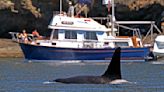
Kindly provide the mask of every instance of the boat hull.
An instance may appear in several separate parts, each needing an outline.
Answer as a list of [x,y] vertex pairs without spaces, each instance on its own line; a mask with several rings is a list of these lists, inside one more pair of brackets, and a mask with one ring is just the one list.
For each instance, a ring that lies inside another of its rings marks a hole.
[[[103,48],[99,49],[87,48],[65,48],[53,47],[43,46],[27,44],[23,43],[19,43],[22,50],[24,54],[25,58],[25,59],[35,61],[43,61],[48,62],[49,60],[52,61],[69,60],[88,60],[86,61],[91,62],[95,61],[100,60],[101,63],[103,59],[108,61],[112,59],[111,58],[115,49],[116,48]],[[149,48],[143,47],[145,48],[122,48],[121,55],[121,60],[124,61],[145,61],[146,58],[150,52]]]
[[161,51],[153,51],[153,54],[156,56],[160,57],[164,57],[164,53],[162,49]]

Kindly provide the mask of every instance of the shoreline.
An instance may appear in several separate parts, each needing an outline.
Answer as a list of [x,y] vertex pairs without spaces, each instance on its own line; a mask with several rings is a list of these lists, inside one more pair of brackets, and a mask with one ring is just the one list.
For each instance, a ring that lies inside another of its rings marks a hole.
[[0,42],[0,58],[20,58],[24,57],[22,52],[21,48],[20,48],[18,43],[14,42],[10,39],[2,39],[1,37]]

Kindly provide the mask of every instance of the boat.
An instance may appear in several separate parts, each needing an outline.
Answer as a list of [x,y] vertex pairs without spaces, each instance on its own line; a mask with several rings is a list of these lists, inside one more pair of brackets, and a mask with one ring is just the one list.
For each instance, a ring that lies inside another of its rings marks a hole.
[[12,32],[10,32],[14,41],[18,42],[24,54],[25,59],[28,60],[35,62],[36,61],[42,62],[47,62],[51,61],[55,62],[68,61],[75,61],[98,62],[108,62],[110,61],[113,54],[113,53],[117,47],[121,47],[122,48],[121,57],[121,61],[135,62],[146,61],[150,51],[149,47],[145,47],[142,45],[142,41],[139,37],[135,35],[131,37],[125,36],[117,36],[118,31],[112,24],[112,28],[109,28],[104,25],[101,24],[91,18],[78,17],[74,16],[69,16],[66,14],[61,12],[58,14],[54,14],[52,19],[48,27],[51,32],[50,36],[42,39],[34,39],[34,37],[32,34],[28,34],[28,39],[30,39],[30,41],[29,42],[25,42],[19,41],[18,37],[17,36],[18,33]]
[[156,58],[164,57],[164,42],[163,38],[164,40],[164,35],[158,35],[155,39],[155,40],[153,48],[153,53]]
[[[54,15],[50,24],[48,27],[49,28],[51,32],[50,37],[42,39],[38,39],[32,40],[27,43],[19,41],[17,37],[16,36],[17,33],[10,32],[10,34],[12,34],[14,40],[18,42],[24,54],[26,60],[45,60],[43,61],[49,60],[91,60],[92,63],[92,60],[110,60],[116,47],[121,47],[122,49],[121,56],[121,60],[144,61],[145,61],[150,51],[148,47],[144,47],[142,44],[141,39],[135,36],[131,37],[123,36],[114,36],[110,35],[112,30],[103,25],[100,24],[94,20],[90,18],[81,18],[71,17],[61,14],[57,14],[59,15]],[[28,34],[28,38],[34,39],[35,38],[31,35],[33,34]],[[117,32],[117,29],[114,29],[114,32]]]

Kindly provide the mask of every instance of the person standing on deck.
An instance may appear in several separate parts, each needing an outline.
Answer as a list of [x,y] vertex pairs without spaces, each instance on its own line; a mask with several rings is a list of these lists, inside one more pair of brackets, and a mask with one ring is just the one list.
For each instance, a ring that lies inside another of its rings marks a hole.
[[40,35],[36,29],[32,32],[32,36],[33,35],[35,39],[40,39],[44,37],[40,36]]
[[77,0],[77,4],[75,5],[76,15],[77,16],[84,15],[84,17],[88,17],[88,13],[90,9],[89,8],[90,4],[91,6],[92,0]]
[[24,32],[22,34],[22,38],[24,42],[24,43],[28,43],[28,37],[25,29],[21,32]]
[[74,15],[74,6],[73,6],[71,1],[69,1],[69,7],[68,12],[68,16],[73,17]]

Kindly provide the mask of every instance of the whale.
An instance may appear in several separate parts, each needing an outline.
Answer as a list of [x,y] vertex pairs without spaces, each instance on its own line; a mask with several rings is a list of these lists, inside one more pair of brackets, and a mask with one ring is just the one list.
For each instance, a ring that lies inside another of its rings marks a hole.
[[110,62],[105,72],[100,76],[89,76],[91,75],[87,76],[89,75],[85,76],[78,76],[67,78],[59,78],[52,81],[55,82],[56,82],[68,84],[107,84],[116,82],[120,81],[123,82],[127,82],[126,80],[122,80],[121,71],[120,61],[121,53],[121,48],[119,47],[115,49],[114,53]]

